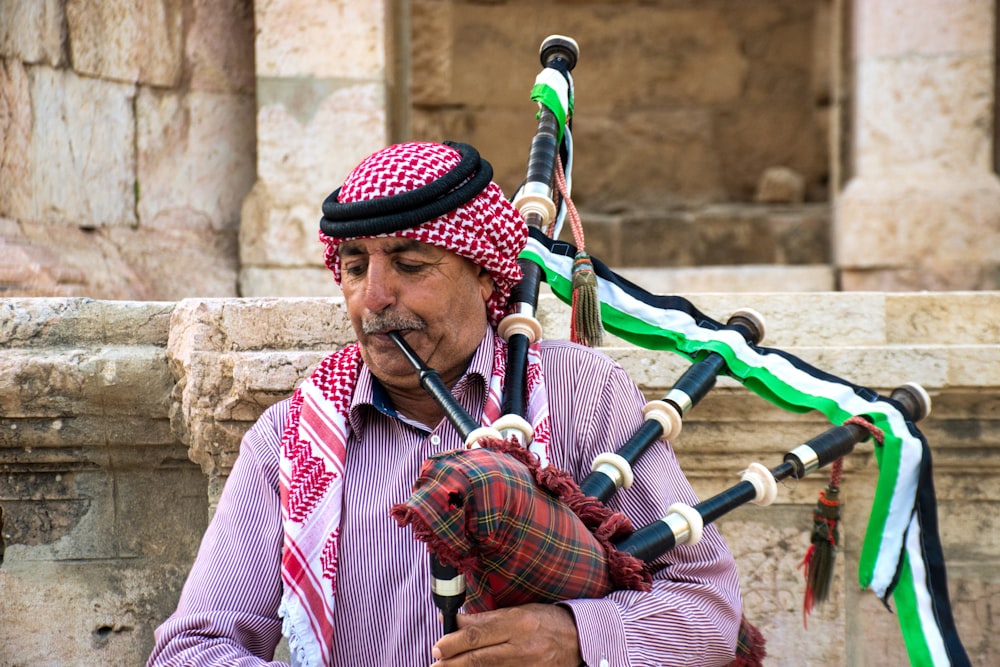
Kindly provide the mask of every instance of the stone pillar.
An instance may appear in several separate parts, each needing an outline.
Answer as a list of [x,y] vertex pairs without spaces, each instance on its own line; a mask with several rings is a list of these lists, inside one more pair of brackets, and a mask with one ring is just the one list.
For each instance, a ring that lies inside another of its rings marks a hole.
[[1000,286],[1000,183],[993,171],[994,35],[995,3],[991,0],[855,0],[853,8],[854,71],[853,176],[835,204],[835,260],[840,271],[841,287],[847,290],[931,290],[994,289]]
[[391,3],[379,0],[260,0],[254,4],[256,34],[257,148],[257,181],[243,205],[240,239],[240,292],[245,296],[320,296],[340,293],[323,264],[322,245],[316,240],[322,202],[360,159],[388,143],[388,94],[392,58],[388,54]]

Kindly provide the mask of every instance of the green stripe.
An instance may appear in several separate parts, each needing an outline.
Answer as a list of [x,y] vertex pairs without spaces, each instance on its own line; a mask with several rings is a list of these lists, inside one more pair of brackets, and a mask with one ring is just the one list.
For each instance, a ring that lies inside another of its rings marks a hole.
[[553,112],[557,119],[558,123],[558,127],[557,144],[561,144],[565,126],[571,110],[564,108],[558,93],[549,85],[536,83],[533,87],[531,93],[531,99],[543,105]]
[[893,598],[897,605],[897,611],[898,621],[911,665],[915,667],[934,667],[935,663],[926,639],[920,617],[917,611],[918,605],[913,575],[908,554],[904,554],[899,581],[893,592]]

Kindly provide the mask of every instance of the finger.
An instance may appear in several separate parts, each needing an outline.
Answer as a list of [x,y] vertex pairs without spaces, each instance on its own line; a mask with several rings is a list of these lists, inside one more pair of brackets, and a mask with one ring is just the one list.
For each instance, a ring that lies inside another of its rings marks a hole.
[[503,618],[508,615],[505,609],[474,614],[458,614],[458,630],[442,637],[434,646],[432,650],[434,657],[446,659],[470,651],[505,643],[510,639],[510,624],[504,622]]

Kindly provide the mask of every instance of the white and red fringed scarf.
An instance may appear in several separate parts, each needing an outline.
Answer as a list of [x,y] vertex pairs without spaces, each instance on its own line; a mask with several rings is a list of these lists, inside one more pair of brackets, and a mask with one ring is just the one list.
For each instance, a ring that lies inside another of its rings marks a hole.
[[[293,393],[288,420],[283,435],[279,469],[284,542],[282,565],[283,594],[279,614],[283,620],[283,634],[287,637],[297,665],[304,667],[329,666],[333,639],[338,546],[343,496],[346,450],[350,437],[349,408],[362,364],[358,345],[354,344],[326,357],[307,380]],[[530,448],[543,467],[548,463],[547,451],[550,440],[550,424],[538,343],[529,350],[528,369],[528,419],[535,431]],[[495,337],[493,369],[487,387],[482,424],[489,425],[500,416],[507,346],[499,337]]]

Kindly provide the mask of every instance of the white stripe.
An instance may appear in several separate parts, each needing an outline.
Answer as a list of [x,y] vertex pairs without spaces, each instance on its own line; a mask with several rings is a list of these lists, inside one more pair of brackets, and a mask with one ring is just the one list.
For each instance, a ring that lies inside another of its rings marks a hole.
[[553,68],[546,67],[536,76],[535,85],[542,85],[551,89],[557,94],[563,112],[568,119],[570,113],[569,108],[569,84],[565,77],[559,72]]
[[921,531],[917,515],[914,511],[907,534],[906,545],[908,560],[912,576],[912,585],[916,598],[916,610],[919,616],[922,633],[933,662],[934,666],[946,666],[950,664],[943,638],[939,630],[933,608],[931,596],[927,584],[927,572],[924,567],[923,554],[920,543]]

